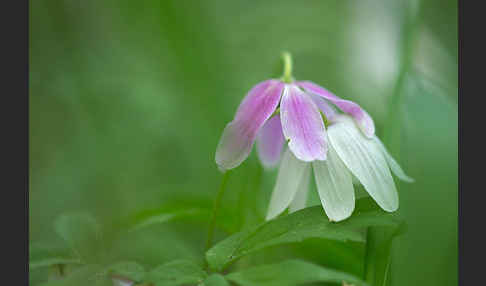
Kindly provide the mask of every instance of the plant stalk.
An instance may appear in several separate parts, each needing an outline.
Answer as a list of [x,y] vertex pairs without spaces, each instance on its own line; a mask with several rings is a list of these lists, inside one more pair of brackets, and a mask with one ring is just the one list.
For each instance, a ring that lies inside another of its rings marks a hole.
[[290,83],[293,81],[292,76],[292,58],[290,53],[288,52],[284,52],[282,53],[282,57],[284,64],[284,71],[282,79],[282,81],[286,83]]
[[223,196],[226,189],[226,187],[229,176],[230,171],[226,171],[223,175],[223,176],[214,204],[208,233],[205,247],[206,251],[210,249],[212,245],[215,226],[216,220],[221,202]]

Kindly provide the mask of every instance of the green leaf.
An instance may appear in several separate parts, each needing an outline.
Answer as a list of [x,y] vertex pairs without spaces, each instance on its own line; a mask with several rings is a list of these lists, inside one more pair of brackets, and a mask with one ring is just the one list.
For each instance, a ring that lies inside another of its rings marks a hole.
[[363,211],[357,208],[352,216],[348,219],[342,222],[337,223],[329,221],[324,212],[321,206],[314,206],[299,211],[264,223],[258,226],[235,234],[220,242],[206,252],[206,258],[211,268],[220,271],[232,262],[238,258],[253,252],[270,246],[287,243],[299,242],[309,238],[321,238],[340,241],[353,241],[364,242],[365,238],[361,229],[371,226],[385,226],[396,227],[399,223],[392,214],[381,211]]
[[108,267],[107,272],[112,276],[118,276],[123,278],[127,278],[133,281],[138,282],[142,281],[144,279],[145,275],[145,270],[143,266],[135,262],[119,262]]
[[184,217],[193,216],[204,215],[208,213],[207,210],[196,208],[190,208],[192,209],[180,210],[147,210],[139,213],[134,216],[130,221],[128,227],[128,231],[134,231],[157,224],[165,223],[175,219]]
[[56,233],[62,238],[64,239],[78,257],[84,261],[95,261],[99,259],[102,239],[101,236],[101,229],[95,218],[89,214],[85,213],[72,213],[70,214],[63,214],[57,218],[54,225]]
[[118,281],[126,281],[128,280],[136,282],[143,280],[145,273],[144,267],[135,262],[119,262],[107,267],[101,266],[103,265],[93,264],[85,265],[69,271],[64,271],[64,273],[58,273],[54,276],[50,277],[55,278],[41,285],[45,286],[70,286],[83,285],[106,286],[112,286],[114,282],[113,277]]
[[189,284],[194,284],[201,283],[205,279],[207,275],[205,271],[198,265],[190,261],[186,260],[176,260],[159,266],[149,272],[146,277],[145,282],[150,282],[155,284],[155,286],[173,286]]
[[[212,211],[212,205],[205,206],[191,200],[187,200],[180,202],[177,201],[168,203],[161,208],[144,210],[138,212],[116,223],[116,227],[117,231],[122,232],[126,231],[131,232],[138,231],[154,225],[165,223],[180,219],[185,219],[200,223],[207,223],[210,219]],[[234,218],[232,215],[233,209],[227,207],[221,206],[220,213],[217,223],[218,228],[230,233],[237,231]]]
[[101,286],[108,286],[110,281],[104,273],[102,265],[96,265],[92,264],[90,265],[86,265],[76,269],[61,279],[49,281],[40,285],[45,286],[84,286],[88,285]]
[[299,285],[304,283],[323,282],[343,283],[344,282],[355,285],[366,285],[366,283],[352,275],[347,273],[335,270],[300,260],[286,260],[286,261],[279,263],[253,267],[239,272],[232,273],[226,276],[227,279],[243,286],[274,286]]
[[71,250],[66,247],[49,245],[45,244],[40,244],[36,243],[29,246],[29,269],[35,269],[41,267],[43,267],[60,264],[81,264],[80,258],[75,255]]
[[228,286],[230,285],[225,278],[225,277],[220,274],[216,273],[212,274],[205,279],[201,286]]

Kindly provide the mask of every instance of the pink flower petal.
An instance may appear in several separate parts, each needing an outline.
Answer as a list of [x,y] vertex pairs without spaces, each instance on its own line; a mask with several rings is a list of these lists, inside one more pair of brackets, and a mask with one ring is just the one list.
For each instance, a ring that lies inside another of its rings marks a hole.
[[284,90],[280,106],[280,114],[282,125],[284,135],[286,139],[290,139],[289,148],[297,158],[303,161],[325,160],[327,152],[327,137],[323,120],[318,108],[309,95],[304,93],[296,85],[287,85]]
[[251,89],[238,108],[234,120],[225,127],[216,151],[215,160],[219,167],[222,171],[234,168],[241,164],[249,155],[258,131],[275,110],[278,105],[284,84],[277,80],[272,79],[259,83]]
[[271,168],[275,167],[278,163],[280,159],[282,151],[283,145],[285,141],[282,131],[282,128],[279,116],[275,116],[266,121],[266,122],[261,129],[258,134],[257,141],[257,149],[260,160],[265,168]]
[[332,121],[338,114],[333,106],[325,99],[324,98],[313,93],[308,93],[308,94],[312,99],[322,113],[326,116],[327,120]]
[[363,133],[370,138],[374,135],[375,131],[374,123],[370,115],[363,109],[357,104],[351,101],[341,99],[330,92],[324,88],[310,81],[298,81],[297,85],[310,92],[318,95],[330,101],[340,108],[343,111],[349,114],[354,117]]

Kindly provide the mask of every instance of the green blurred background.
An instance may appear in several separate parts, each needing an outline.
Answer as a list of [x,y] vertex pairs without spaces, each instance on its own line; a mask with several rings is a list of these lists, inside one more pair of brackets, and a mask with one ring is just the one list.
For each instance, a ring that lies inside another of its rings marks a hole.
[[[209,210],[222,176],[217,169],[214,159],[215,149],[224,126],[231,120],[239,103],[249,89],[258,82],[281,74],[280,52],[287,50],[293,54],[295,78],[315,81],[344,98],[356,101],[374,117],[380,137],[407,172],[417,180],[415,184],[400,184],[400,214],[408,223],[408,232],[394,240],[391,273],[391,285],[457,285],[457,95],[457,1],[410,1],[365,0],[359,1],[167,1],[153,0],[131,1],[65,1],[35,0],[30,2],[30,214],[29,219],[30,241],[57,241],[51,224],[59,214],[74,211],[89,211],[102,223],[108,233],[112,224],[134,213],[166,205],[195,206]],[[201,222],[191,220],[174,222],[151,228],[140,234],[109,242],[113,249],[108,259],[136,259],[147,265],[155,265],[180,257],[202,258],[208,216],[202,215]],[[220,222],[234,230],[262,221],[277,171],[262,171],[254,150],[249,159],[231,174]],[[344,254],[320,250],[326,241],[310,240],[298,245],[290,245],[264,251],[245,263],[277,260],[284,253],[340,268],[346,263],[332,257]],[[33,281],[45,274],[32,272]],[[351,266],[358,273],[361,267]]]

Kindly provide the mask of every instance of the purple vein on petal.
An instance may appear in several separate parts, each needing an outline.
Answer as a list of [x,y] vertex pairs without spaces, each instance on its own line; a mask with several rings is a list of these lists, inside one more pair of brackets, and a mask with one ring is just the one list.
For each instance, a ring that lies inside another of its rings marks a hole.
[[323,120],[318,108],[309,95],[304,93],[296,85],[287,85],[284,90],[280,107],[280,115],[283,132],[285,138],[290,140],[289,144],[289,148],[297,158],[303,161],[325,160],[327,152],[327,137]]

